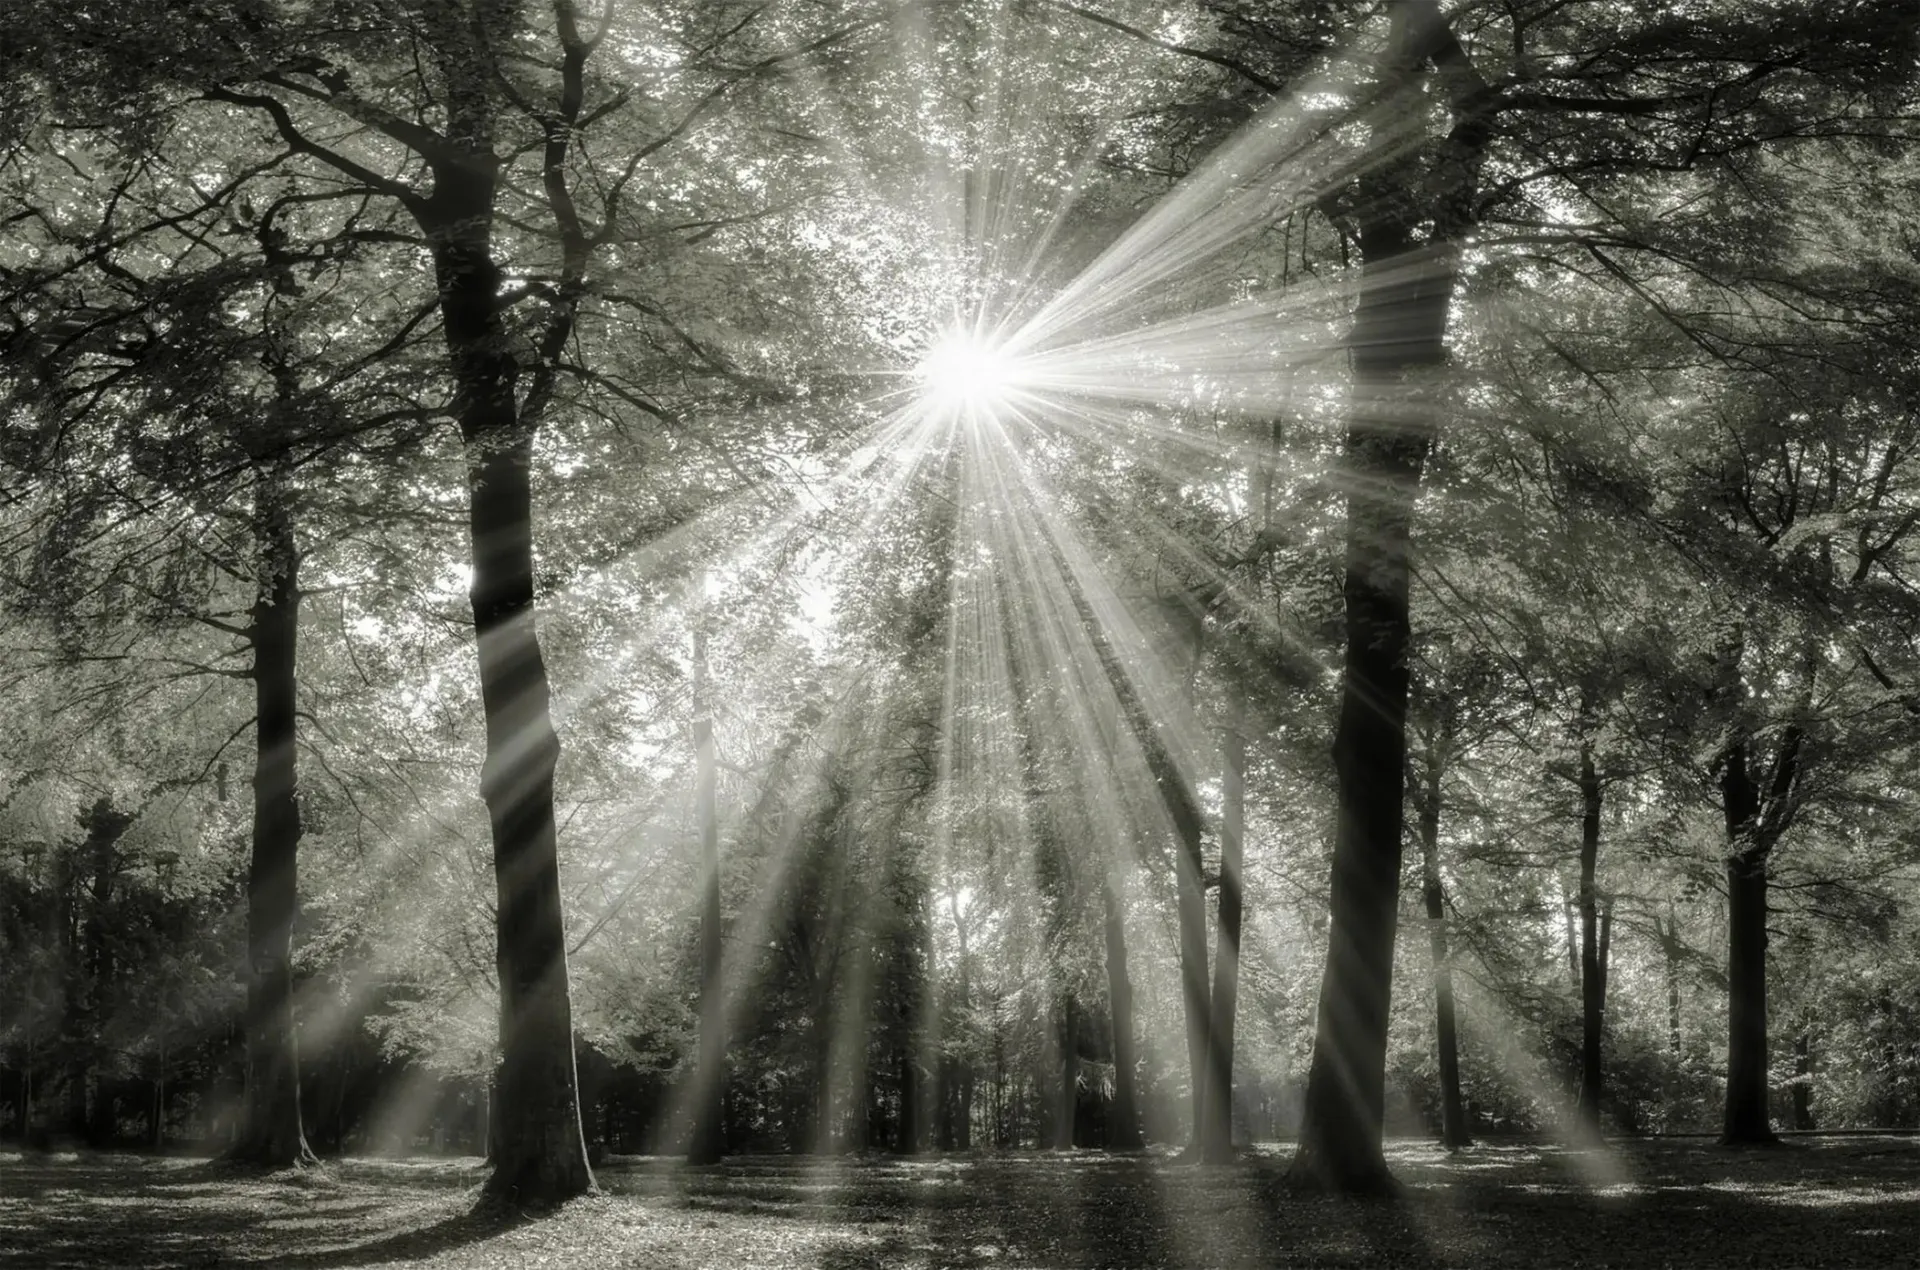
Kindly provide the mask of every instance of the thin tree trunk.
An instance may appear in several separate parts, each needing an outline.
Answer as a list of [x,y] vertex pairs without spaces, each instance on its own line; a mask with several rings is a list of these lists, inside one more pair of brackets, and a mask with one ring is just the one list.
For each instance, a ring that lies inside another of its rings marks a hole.
[[1812,1069],[1810,1028],[1804,1025],[1796,1035],[1794,1040],[1795,1078],[1792,1095],[1794,1129],[1802,1131],[1812,1131],[1816,1126],[1811,1110]]
[[[971,1119],[974,1084],[974,1071],[971,1056],[964,1060],[954,1060],[953,1067],[959,1074],[954,1093],[955,1105],[953,1113],[952,1146],[961,1150],[971,1149]],[[959,904],[957,892],[950,892],[950,907],[953,915],[959,954],[959,1003],[962,1016],[970,1016],[972,1011],[971,954],[966,926]]]
[[869,1070],[869,1050],[863,1043],[854,1050],[855,1069],[850,1086],[851,1092],[847,1136],[843,1148],[853,1152],[866,1151],[872,1144],[871,1124],[874,1095]]
[[1729,903],[1728,926],[1729,1033],[1727,1088],[1722,1140],[1730,1144],[1769,1144],[1777,1139],[1771,1127],[1768,1102],[1768,1056],[1766,970],[1767,871],[1765,858],[1751,859],[1736,855],[1727,860]]
[[1002,1011],[1003,1000],[996,998],[993,1019],[992,1056],[993,1060],[991,1104],[992,1124],[992,1142],[995,1147],[1004,1148],[1011,1145],[1008,1127],[1008,1102],[1005,1033]]
[[1588,1128],[1598,1132],[1604,1091],[1603,1057],[1605,968],[1599,945],[1597,871],[1602,805],[1602,786],[1596,770],[1591,743],[1583,736],[1580,752],[1579,784],[1582,806],[1579,889],[1578,897],[1581,937],[1580,980],[1582,1003],[1582,1042],[1578,1115]]
[[1172,813],[1176,832],[1175,857],[1179,972],[1181,981],[1183,1018],[1190,1080],[1190,1153],[1201,1153],[1207,1105],[1206,1088],[1210,1026],[1206,908],[1202,856],[1203,818],[1163,748],[1154,751],[1160,758],[1155,774]]
[[[1729,838],[1727,863],[1729,1028],[1728,1067],[1722,1141],[1731,1145],[1769,1145],[1777,1140],[1770,1123],[1768,1079],[1768,1031],[1766,977],[1769,836],[1763,823],[1762,792],[1750,769],[1750,743],[1743,737],[1730,746],[1722,769],[1722,797]],[[1776,765],[1772,794],[1784,798],[1792,783],[1797,734],[1790,731]]]
[[167,1081],[169,1058],[167,1044],[163,1036],[160,1045],[153,1086],[152,1115],[149,1130],[149,1146],[156,1151],[164,1149],[168,1090]]
[[66,1093],[67,1101],[67,1132],[78,1141],[85,1142],[90,1131],[87,1092],[91,1067],[85,1060],[69,1063]]
[[832,1035],[826,1023],[828,1005],[822,1001],[818,1006],[821,1012],[814,1015],[814,1037],[812,1067],[814,1075],[813,1123],[810,1127],[811,1141],[808,1145],[813,1154],[832,1155],[835,1149],[835,1128],[833,1118],[834,1087],[832,1079]]
[[962,1067],[957,1100],[956,1148],[963,1151],[971,1150],[973,1143],[972,1118],[976,1081],[975,1069],[969,1060]]
[[1425,783],[1419,794],[1417,831],[1422,853],[1423,898],[1428,925],[1436,1006],[1436,1040],[1442,1111],[1442,1145],[1452,1151],[1472,1144],[1461,1092],[1456,1007],[1445,913],[1445,898],[1438,854],[1438,837],[1442,787],[1450,735],[1451,702],[1442,698],[1443,716],[1427,766]]
[[717,810],[717,777],[705,625],[703,614],[696,619],[693,641],[694,740],[696,755],[696,805],[701,845],[702,875],[700,1038],[693,1093],[694,1120],[688,1156],[691,1165],[717,1164],[722,1156],[721,1117],[726,1044],[723,1002],[720,864]]
[[934,1081],[933,1104],[935,1110],[933,1129],[933,1146],[935,1151],[944,1153],[954,1149],[956,1115],[955,1110],[956,1092],[955,1063],[942,1054],[935,1065],[933,1072]]
[[1568,970],[1571,981],[1576,990],[1580,987],[1582,979],[1579,938],[1578,909],[1578,892],[1568,893],[1565,887],[1565,882],[1561,879],[1562,911]]
[[155,1078],[153,1085],[148,1137],[150,1150],[159,1151],[164,1148],[164,1128],[166,1112],[166,1089],[164,1075]]
[[1220,823],[1221,863],[1214,975],[1210,1002],[1209,1067],[1207,1083],[1208,1121],[1203,1141],[1204,1159],[1211,1163],[1227,1163],[1233,1159],[1232,1120],[1233,1066],[1243,900],[1244,807],[1246,750],[1239,719],[1222,733],[1222,810]]
[[1137,1074],[1134,1035],[1134,1005],[1121,903],[1111,878],[1103,882],[1102,896],[1113,1059],[1115,1070],[1115,1088],[1109,1142],[1111,1149],[1126,1151],[1138,1150],[1144,1145],[1138,1109]]
[[1673,903],[1669,901],[1665,928],[1661,936],[1664,983],[1666,993],[1669,1052],[1677,1060],[1682,1054],[1682,1030],[1680,976],[1680,944],[1677,919]]
[[86,1094],[95,1029],[88,987],[84,952],[80,930],[83,922],[81,886],[78,860],[60,861],[57,870],[57,929],[64,979],[62,1030],[65,1054],[56,1056],[54,1066],[65,1069],[63,1131],[75,1139],[83,1141],[88,1130]]
[[[95,802],[88,820],[88,862],[92,874],[87,886],[88,902],[80,928],[81,945],[85,960],[90,1007],[90,1034],[97,1034],[99,1022],[95,1014],[98,1004],[113,1000],[116,965],[107,936],[109,912],[118,870],[115,845],[131,821],[131,817],[113,810],[110,798],[102,797]],[[86,1120],[86,1140],[96,1147],[109,1145],[117,1135],[117,1106],[104,1075],[95,1084],[95,1092]]]
[[1078,1050],[1078,1005],[1072,991],[1063,994],[1060,1002],[1061,1020],[1060,1077],[1053,1145],[1056,1149],[1071,1149],[1075,1144],[1075,1127],[1079,1073]]
[[901,1041],[895,1055],[896,1077],[900,1103],[896,1150],[902,1154],[916,1154],[920,1149],[920,1083],[914,1057],[912,1036],[910,1031]]
[[1776,1142],[1769,1115],[1767,984],[1768,866],[1772,849],[1791,820],[1802,755],[1803,733],[1797,725],[1785,726],[1764,788],[1752,769],[1751,739],[1742,733],[1728,748],[1720,776],[1727,829],[1729,1033],[1727,1089],[1722,1141],[1731,1145],[1768,1145]]
[[305,1138],[300,1106],[291,936],[297,907],[297,851],[302,830],[297,795],[297,703],[296,656],[300,598],[299,557],[283,474],[263,462],[257,478],[254,530],[260,575],[250,626],[256,713],[253,837],[248,877],[248,947],[245,1085],[237,1138],[227,1155],[247,1163],[276,1168],[311,1162],[314,1158]]
[[35,1142],[32,1122],[33,1100],[33,1080],[35,1061],[35,1045],[33,1035],[29,1030],[19,1092],[19,1121],[22,1144],[31,1147]]

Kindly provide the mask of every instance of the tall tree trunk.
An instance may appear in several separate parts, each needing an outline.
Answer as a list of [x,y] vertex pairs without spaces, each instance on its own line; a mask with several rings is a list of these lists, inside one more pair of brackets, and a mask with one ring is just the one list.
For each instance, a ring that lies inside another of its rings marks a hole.
[[[116,965],[107,935],[118,867],[117,842],[133,818],[113,809],[110,798],[102,797],[96,801],[87,817],[87,866],[92,874],[86,886],[88,900],[80,926],[81,949],[84,955],[90,1007],[90,1035],[98,1035],[98,1005],[113,999]],[[94,1096],[86,1117],[86,1141],[95,1146],[107,1146],[118,1134],[116,1103],[103,1072],[95,1084]]]
[[27,1037],[19,1091],[19,1124],[23,1143],[30,1146],[36,1144],[36,1134],[33,1122],[34,1100],[34,1079],[36,1060],[36,1047],[34,1033],[30,1030]]
[[1595,765],[1591,742],[1582,736],[1579,781],[1582,810],[1578,900],[1581,936],[1580,981],[1582,1004],[1582,1041],[1578,1115],[1587,1128],[1598,1132],[1604,1091],[1603,1058],[1605,967],[1599,944],[1597,870],[1602,804],[1602,787]]
[[1052,1145],[1057,1149],[1069,1149],[1075,1145],[1075,1127],[1079,1078],[1078,1039],[1079,1024],[1078,1003],[1070,990],[1063,993],[1060,1000],[1060,1079]]
[[500,311],[501,274],[490,253],[496,166],[491,158],[491,128],[478,90],[466,85],[459,94],[455,132],[477,152],[472,163],[442,165],[435,173],[435,192],[423,219],[433,245],[444,331],[455,373],[457,412],[467,460],[472,561],[470,590],[488,746],[480,786],[491,824],[497,897],[497,962],[500,997],[500,1060],[496,1083],[495,1162],[485,1191],[489,1197],[533,1206],[558,1201],[593,1189],[579,1105],[558,870],[553,784],[559,746],[551,718],[549,682],[536,632],[531,472],[535,419],[521,419],[515,392],[519,369]]
[[896,1050],[896,1080],[899,1092],[900,1107],[896,1149],[903,1154],[917,1154],[921,1148],[921,1084],[914,1052],[911,1028]]
[[164,1129],[166,1118],[166,1086],[163,1066],[152,1084],[148,1129],[148,1146],[155,1151],[163,1150],[165,1141]]
[[1722,796],[1727,828],[1729,1033],[1727,1088],[1722,1142],[1735,1145],[1768,1145],[1777,1141],[1770,1124],[1768,1067],[1767,964],[1768,869],[1771,852],[1793,817],[1802,760],[1803,731],[1797,724],[1784,726],[1764,787],[1752,768],[1752,737],[1738,732],[1728,748],[1721,771]]
[[835,1126],[832,1113],[835,1091],[832,1076],[832,1033],[826,1022],[828,1005],[823,1003],[818,1008],[822,1011],[814,1016],[812,1056],[812,1071],[814,1076],[812,1122],[807,1147],[814,1154],[831,1155],[835,1148]]
[[692,1165],[718,1164],[722,1154],[721,1117],[726,1042],[723,998],[720,865],[716,796],[717,776],[704,613],[696,619],[693,641],[694,738],[696,755],[696,805],[701,845],[703,900],[701,924],[701,982],[699,1050],[692,1094],[694,1115],[688,1158]]
[[88,1116],[88,1100],[87,1095],[90,1073],[90,1063],[84,1059],[77,1059],[69,1064],[66,1092],[67,1104],[66,1113],[67,1133],[78,1141],[85,1141],[91,1128]]
[[1001,1149],[1011,1145],[1011,1136],[1008,1126],[1008,1101],[1005,1026],[1003,1016],[1003,998],[995,997],[993,1015],[993,1031],[991,1040],[992,1070],[990,1105],[992,1130],[991,1141],[993,1146]]
[[1582,981],[1579,936],[1578,909],[1578,891],[1567,892],[1563,878],[1560,883],[1562,901],[1562,912],[1568,970],[1571,982],[1577,991]]
[[1764,827],[1761,790],[1750,769],[1750,743],[1743,737],[1728,747],[1720,782],[1730,847],[1727,855],[1729,1028],[1728,1067],[1722,1141],[1733,1145],[1767,1145],[1777,1140],[1770,1123],[1768,1089],[1768,1031],[1766,982],[1768,850],[1771,844]]
[[969,1060],[963,1064],[956,1099],[956,1148],[963,1151],[971,1150],[973,1143],[972,1115],[975,1095],[976,1075],[973,1063]]
[[1442,789],[1450,730],[1451,702],[1442,698],[1443,719],[1427,765],[1425,782],[1418,799],[1417,831],[1422,853],[1423,899],[1428,926],[1436,1007],[1436,1039],[1442,1113],[1442,1145],[1451,1151],[1472,1144],[1461,1092],[1456,1007],[1445,913],[1445,897],[1438,855],[1438,836]]
[[1682,1054],[1682,1028],[1680,978],[1680,961],[1681,947],[1674,903],[1668,901],[1666,925],[1661,932],[1664,985],[1666,994],[1669,1053],[1676,1059]]
[[1200,811],[1165,748],[1156,744],[1149,755],[1156,779],[1172,814],[1176,837],[1175,857],[1179,976],[1190,1082],[1190,1154],[1202,1152],[1207,1103],[1206,1088],[1210,1026],[1206,908],[1202,853],[1204,823]]
[[64,981],[62,1035],[64,1053],[55,1053],[55,1067],[65,1067],[64,1133],[83,1141],[87,1131],[87,1086],[96,1037],[81,934],[83,901],[78,860],[60,861],[56,871],[56,908],[57,933]]
[[[1298,1182],[1348,1193],[1384,1193],[1394,1188],[1383,1154],[1386,1050],[1404,818],[1412,518],[1425,458],[1442,401],[1419,391],[1418,376],[1446,361],[1446,327],[1457,274],[1458,243],[1470,226],[1477,175],[1490,134],[1489,94],[1432,0],[1395,0],[1376,110],[1400,114],[1432,110],[1421,84],[1429,61],[1448,56],[1444,77],[1454,124],[1428,164],[1413,156],[1386,156],[1359,181],[1356,212],[1362,272],[1349,348],[1353,384],[1346,449],[1345,647],[1341,704],[1334,745],[1338,795],[1329,905],[1329,936],[1300,1141],[1289,1175]],[[1415,235],[1423,221],[1433,225],[1428,242]]]
[[297,796],[297,707],[296,654],[300,593],[298,575],[299,557],[283,473],[264,460],[257,475],[254,532],[260,576],[250,623],[256,712],[256,745],[252,847],[247,886],[249,966],[245,1030],[246,1070],[238,1133],[228,1156],[252,1164],[275,1168],[308,1163],[314,1158],[305,1138],[300,1107],[291,937],[297,904],[297,854],[301,825]]
[[1666,980],[1668,1023],[1668,1045],[1670,1054],[1677,1059],[1682,1051],[1681,1002],[1677,965],[1670,959],[1665,966]]
[[1767,859],[1733,855],[1726,862],[1729,898],[1728,926],[1729,1038],[1727,1086],[1722,1141],[1731,1144],[1769,1144],[1777,1140],[1770,1123],[1768,1089],[1768,1039],[1766,977]]
[[1792,1095],[1793,1121],[1795,1130],[1810,1131],[1816,1127],[1811,1110],[1812,1067],[1811,1060],[1811,1025],[1803,1025],[1794,1039],[1795,1077]]
[[1115,1084],[1108,1146],[1121,1151],[1139,1150],[1144,1144],[1138,1111],[1137,1074],[1134,1035],[1134,1004],[1121,903],[1111,877],[1103,882],[1102,894],[1106,961]]
[[[974,1085],[974,1070],[970,1045],[968,1058],[953,1060],[952,1066],[958,1077],[953,1088],[954,1105],[951,1147],[962,1150],[971,1149],[972,1108]],[[959,903],[957,891],[949,891],[949,901],[954,921],[959,955],[958,976],[958,996],[961,1016],[966,1017],[972,1014],[971,954],[966,924]]]
[[869,1070],[870,1048],[863,1043],[854,1048],[853,1056],[855,1068],[850,1085],[850,1100],[848,1126],[842,1149],[852,1152],[866,1151],[872,1144],[872,1116],[874,1092]]
[[[1410,635],[1409,578],[1412,516],[1428,442],[1421,423],[1410,420],[1409,374],[1444,363],[1446,322],[1455,276],[1454,252],[1444,241],[1426,246],[1415,239],[1414,174],[1394,164],[1367,177],[1361,195],[1366,211],[1358,236],[1364,265],[1351,337],[1352,391],[1344,473],[1347,511],[1344,605],[1346,627],[1342,698],[1334,745],[1338,798],[1331,876],[1328,944],[1299,1146],[1290,1169],[1295,1181],[1347,1193],[1384,1193],[1394,1186],[1383,1156],[1386,1051],[1402,848]],[[1416,85],[1426,54],[1415,25],[1444,22],[1434,5],[1399,3],[1393,7],[1389,75]],[[1414,94],[1401,109],[1425,108]]]
[[1246,751],[1240,720],[1236,719],[1222,734],[1222,810],[1220,824],[1221,862],[1214,975],[1210,1003],[1209,1066],[1207,1082],[1208,1122],[1203,1141],[1203,1156],[1210,1163],[1227,1163],[1233,1159],[1232,1122],[1233,1066],[1243,900],[1244,807]]
[[933,1070],[934,1082],[933,1104],[934,1108],[933,1145],[936,1152],[947,1152],[954,1149],[956,1133],[955,1092],[957,1083],[956,1064],[949,1057],[941,1055]]

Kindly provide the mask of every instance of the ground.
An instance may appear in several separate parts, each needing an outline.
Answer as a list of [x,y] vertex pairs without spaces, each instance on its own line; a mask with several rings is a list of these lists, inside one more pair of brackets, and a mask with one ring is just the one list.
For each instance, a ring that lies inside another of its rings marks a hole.
[[1920,1239],[1920,1138],[1862,1136],[1798,1140],[1776,1151],[1734,1153],[1701,1141],[1628,1142],[1590,1153],[1527,1145],[1480,1146],[1450,1157],[1425,1144],[1399,1143],[1389,1154],[1406,1192],[1396,1201],[1355,1202],[1293,1192],[1283,1184],[1287,1147],[1258,1151],[1230,1169],[1092,1152],[948,1157],[921,1161],[749,1157],[699,1171],[656,1160],[615,1160],[598,1171],[605,1192],[533,1221],[470,1216],[484,1170],[479,1160],[340,1161],[317,1170],[262,1177],[172,1157],[0,1154],[0,1270],[27,1267],[557,1267],[748,1270],[754,1268],[1245,1266],[1299,1267],[1834,1266],[1911,1265]]

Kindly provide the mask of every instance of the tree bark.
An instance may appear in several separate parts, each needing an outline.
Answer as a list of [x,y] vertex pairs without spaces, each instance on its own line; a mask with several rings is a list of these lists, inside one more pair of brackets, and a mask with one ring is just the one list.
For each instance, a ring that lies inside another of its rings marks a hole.
[[[1443,244],[1431,249],[1415,241],[1410,191],[1392,187],[1395,173],[1383,171],[1367,181],[1369,214],[1360,230],[1363,278],[1350,341],[1353,393],[1346,447],[1347,532],[1343,596],[1346,628],[1342,698],[1334,745],[1338,804],[1331,874],[1328,944],[1299,1146],[1290,1170],[1294,1180],[1347,1194],[1385,1193],[1394,1187],[1382,1152],[1387,1037],[1402,847],[1410,627],[1409,580],[1412,515],[1429,438],[1407,419],[1409,373],[1444,362],[1446,319],[1454,281],[1453,254]],[[1433,6],[1395,5],[1390,59],[1409,83],[1417,81],[1422,56],[1415,51],[1415,11]]]
[[813,1103],[810,1150],[815,1154],[830,1155],[835,1151],[835,1126],[833,1118],[834,1088],[832,1077],[832,1035],[826,1021],[828,1004],[821,1002],[813,1022],[812,1070],[814,1074]]
[[976,1078],[974,1066],[969,1059],[962,1067],[956,1101],[956,1149],[964,1151],[971,1150],[973,1142],[972,1114],[975,1092]]
[[470,586],[487,741],[481,784],[494,842],[501,1056],[496,1080],[495,1168],[485,1188],[490,1198],[540,1206],[592,1190],[579,1105],[558,871],[553,785],[559,745],[551,720],[549,680],[536,634],[531,471],[535,420],[520,418],[515,388],[519,372],[500,310],[501,275],[490,250],[496,172],[484,106],[460,100],[458,128],[474,152],[470,163],[444,165],[435,171],[435,192],[422,219],[432,244],[446,340],[456,376],[456,407],[467,460],[472,577]]
[[1666,994],[1669,1053],[1676,1059],[1682,1054],[1682,1030],[1680,977],[1679,973],[1681,945],[1674,905],[1669,900],[1665,928],[1656,927],[1660,932],[1664,985]]
[[[951,1147],[967,1151],[972,1146],[972,1108],[975,1080],[973,1061],[970,1053],[965,1059],[954,1059],[951,1065],[958,1075],[953,1092],[954,1101]],[[950,892],[949,900],[954,922],[959,953],[958,984],[960,1011],[963,1016],[970,1016],[972,1011],[971,953],[966,923],[959,904],[957,892]]]
[[1078,1004],[1070,989],[1060,998],[1060,1079],[1052,1145],[1057,1149],[1071,1149],[1075,1144],[1075,1128],[1079,1071],[1078,1050]]
[[165,1141],[166,1101],[166,1086],[163,1066],[161,1074],[157,1075],[152,1084],[152,1092],[148,1128],[148,1147],[155,1151],[163,1150]]
[[703,898],[701,925],[701,981],[699,1049],[693,1091],[694,1120],[688,1155],[689,1164],[714,1165],[722,1158],[721,1114],[726,1044],[723,1002],[720,864],[717,810],[717,772],[704,615],[697,618],[693,638],[694,739],[696,755],[696,805],[702,852]]
[[[1472,190],[1491,127],[1481,84],[1452,101],[1456,121],[1432,165],[1387,157],[1359,183],[1358,234],[1363,273],[1349,345],[1353,378],[1345,463],[1347,511],[1344,605],[1346,624],[1342,698],[1334,745],[1338,795],[1329,905],[1329,936],[1300,1141],[1289,1175],[1299,1183],[1354,1194],[1386,1194],[1394,1185],[1383,1155],[1386,1049],[1404,822],[1411,522],[1434,417],[1413,419],[1414,406],[1440,407],[1416,393],[1411,378],[1446,361],[1446,324],[1456,279],[1458,242],[1470,222]],[[1424,111],[1431,108],[1420,88],[1425,66],[1453,39],[1437,3],[1400,0],[1392,5],[1379,111]],[[1424,220],[1434,225],[1426,243],[1414,231]]]
[[1579,937],[1577,887],[1571,894],[1566,890],[1563,878],[1560,882],[1562,905],[1562,912],[1568,968],[1571,983],[1577,991],[1582,983]]
[[1722,1140],[1729,1144],[1770,1144],[1777,1140],[1771,1127],[1768,1103],[1768,1048],[1766,974],[1767,867],[1765,857],[1733,856],[1727,862],[1729,901],[1728,928],[1729,1031],[1727,1088]]
[[1220,825],[1221,859],[1214,974],[1210,1002],[1209,1063],[1207,1082],[1208,1118],[1203,1141],[1203,1158],[1210,1163],[1229,1163],[1233,1158],[1232,1121],[1233,1066],[1243,900],[1243,864],[1245,812],[1245,739],[1237,720],[1222,733],[1222,811]]
[[933,1145],[935,1152],[947,1152],[954,1149],[956,1133],[955,1096],[957,1081],[955,1077],[955,1063],[943,1054],[938,1060],[933,1071],[934,1083],[933,1104],[934,1108]]
[[899,1121],[896,1148],[901,1154],[918,1154],[922,1147],[921,1085],[912,1032],[911,1027],[902,1039],[896,1054],[896,1076],[900,1101]]
[[253,1165],[281,1168],[313,1161],[301,1118],[291,936],[297,907],[297,850],[302,830],[297,795],[297,702],[296,657],[300,597],[298,549],[282,472],[264,462],[257,476],[254,532],[260,575],[250,622],[256,714],[256,744],[252,846],[247,885],[249,966],[245,1028],[246,1071],[238,1134],[227,1156]]
[[1605,966],[1599,945],[1597,871],[1603,789],[1596,769],[1591,743],[1583,736],[1580,751],[1579,787],[1582,807],[1578,902],[1581,934],[1580,981],[1582,1004],[1582,1040],[1578,1116],[1591,1131],[1599,1131],[1604,1087],[1603,1057]]
[[[107,935],[118,867],[116,844],[132,821],[132,816],[114,810],[110,799],[104,796],[97,800],[86,818],[88,859],[84,862],[92,876],[87,880],[85,912],[79,923],[80,948],[84,956],[89,1018],[88,1037],[96,1042],[88,1067],[100,1066],[102,1054],[97,1044],[100,1026],[99,1011],[103,1004],[113,999],[116,965]],[[94,1096],[86,1112],[85,1139],[96,1148],[110,1144],[117,1135],[117,1106],[104,1072],[94,1083]]]
[[1794,1043],[1795,1075],[1792,1098],[1794,1129],[1802,1131],[1812,1131],[1816,1126],[1811,1110],[1811,1082],[1812,1072],[1810,1027],[1804,1027],[1796,1034]]
[[1423,899],[1428,926],[1436,1007],[1436,1039],[1442,1115],[1442,1145],[1450,1151],[1472,1144],[1461,1092],[1456,1007],[1445,911],[1445,896],[1438,854],[1438,837],[1442,788],[1450,734],[1451,702],[1442,697],[1442,717],[1418,802],[1417,830],[1422,853]]
[[1175,831],[1175,861],[1179,972],[1190,1085],[1190,1152],[1201,1152],[1207,1104],[1206,1089],[1210,1027],[1206,909],[1202,855],[1203,817],[1169,755],[1157,741],[1148,754],[1154,773],[1171,813]]
[[[1768,1145],[1777,1141],[1769,1116],[1767,991],[1766,986],[1768,858],[1772,840],[1763,821],[1762,791],[1750,768],[1750,743],[1743,737],[1730,744],[1720,779],[1729,843],[1727,860],[1729,1028],[1728,1067],[1722,1141],[1731,1145]],[[1789,734],[1776,765],[1773,793],[1783,798],[1791,784],[1797,736]]]
[[1122,908],[1111,878],[1104,882],[1102,892],[1106,961],[1115,1081],[1109,1147],[1123,1151],[1140,1150],[1144,1144],[1139,1117],[1134,1032],[1134,1001],[1129,969]]

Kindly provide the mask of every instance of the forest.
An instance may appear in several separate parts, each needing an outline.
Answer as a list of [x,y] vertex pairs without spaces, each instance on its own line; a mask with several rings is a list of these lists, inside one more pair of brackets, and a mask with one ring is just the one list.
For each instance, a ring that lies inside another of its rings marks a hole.
[[1920,1227],[1920,5],[1888,0],[7,0],[0,39],[0,1266],[1205,1266],[1904,1264]]

